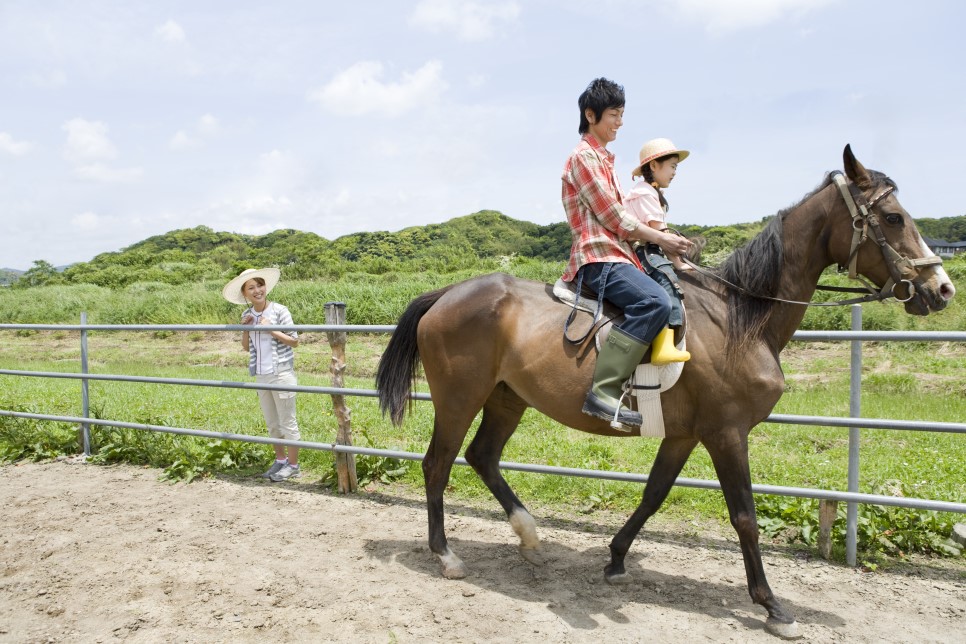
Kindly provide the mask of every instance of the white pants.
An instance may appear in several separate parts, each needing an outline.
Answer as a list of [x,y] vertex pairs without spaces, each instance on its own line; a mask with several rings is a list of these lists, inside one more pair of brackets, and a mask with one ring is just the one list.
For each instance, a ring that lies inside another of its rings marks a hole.
[[[300,432],[296,419],[295,391],[258,390],[259,401],[268,429],[269,437],[291,440],[300,440]],[[256,382],[260,384],[291,385],[297,385],[297,381],[294,371],[289,370],[276,374],[262,374],[256,375]]]

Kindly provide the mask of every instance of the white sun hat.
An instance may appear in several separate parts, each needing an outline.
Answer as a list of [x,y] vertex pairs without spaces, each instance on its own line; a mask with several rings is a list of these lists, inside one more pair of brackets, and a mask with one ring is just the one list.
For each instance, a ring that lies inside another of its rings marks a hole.
[[632,178],[642,175],[642,166],[655,159],[671,155],[677,155],[679,163],[689,156],[689,151],[679,149],[674,145],[672,141],[666,138],[656,138],[645,143],[639,153],[639,163],[632,173]]
[[247,305],[248,303],[242,292],[242,288],[246,282],[254,278],[260,277],[265,281],[266,289],[266,294],[271,291],[278,282],[280,278],[280,270],[277,268],[271,268],[253,269],[246,269],[226,284],[222,293],[224,298],[233,304]]

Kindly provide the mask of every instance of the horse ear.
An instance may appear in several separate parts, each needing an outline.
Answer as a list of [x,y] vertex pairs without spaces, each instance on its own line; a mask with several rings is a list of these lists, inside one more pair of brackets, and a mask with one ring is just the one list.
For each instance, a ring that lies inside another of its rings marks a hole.
[[851,149],[850,144],[846,144],[843,155],[845,173],[853,182],[861,188],[866,188],[870,186],[872,181],[869,173],[865,167],[856,159]]

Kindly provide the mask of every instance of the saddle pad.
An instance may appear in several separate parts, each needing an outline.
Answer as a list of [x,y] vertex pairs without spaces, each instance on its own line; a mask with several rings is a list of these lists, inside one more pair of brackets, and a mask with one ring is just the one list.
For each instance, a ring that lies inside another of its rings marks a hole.
[[[637,409],[642,415],[643,421],[640,431],[641,437],[653,437],[662,438],[666,436],[661,401],[661,393],[668,390],[675,385],[683,372],[685,362],[675,362],[665,365],[658,366],[647,363],[641,363],[636,369],[632,377],[625,386],[630,388],[636,397]],[[686,343],[684,339],[676,346],[681,351],[686,351]]]
[[661,380],[660,367],[649,364],[642,364],[637,367],[632,379],[634,391],[636,395],[637,409],[641,413],[643,420],[640,430],[641,437],[652,437],[663,438],[666,434],[660,397],[661,389]]
[[559,278],[553,285],[553,293],[556,298],[572,307],[576,299],[576,308],[589,313],[593,315],[596,311],[597,307],[597,301],[577,294],[573,288],[572,283],[566,282]]

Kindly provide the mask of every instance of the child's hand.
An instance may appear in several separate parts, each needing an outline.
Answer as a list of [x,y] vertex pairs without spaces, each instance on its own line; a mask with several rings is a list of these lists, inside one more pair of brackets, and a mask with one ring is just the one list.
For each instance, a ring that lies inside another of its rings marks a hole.
[[255,319],[253,315],[249,314],[249,315],[244,316],[241,322],[241,324],[246,325],[252,324],[254,320]]

